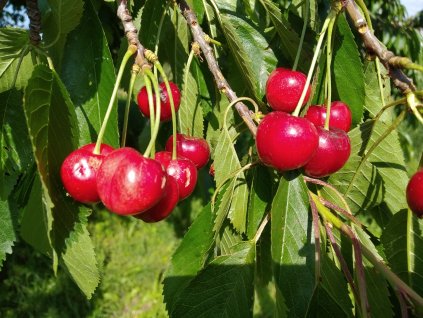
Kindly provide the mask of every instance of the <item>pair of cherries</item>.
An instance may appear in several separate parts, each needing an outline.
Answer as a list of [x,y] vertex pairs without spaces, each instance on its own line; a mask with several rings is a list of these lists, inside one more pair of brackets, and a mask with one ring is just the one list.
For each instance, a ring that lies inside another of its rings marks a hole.
[[[304,118],[293,116],[288,113],[294,111],[299,100],[306,82],[306,77],[303,73],[283,68],[277,68],[270,75],[266,85],[266,95],[268,103],[274,111],[265,116],[258,126],[256,138],[256,146],[259,157],[263,163],[280,171],[287,171],[303,167],[306,174],[310,176],[319,178],[327,176],[341,169],[348,159],[351,151],[350,141],[347,133],[351,125],[351,112],[347,105],[339,101],[331,103],[329,130],[323,128],[326,117],[326,107],[316,105],[310,106]],[[309,87],[302,106],[306,104],[310,95]]]
[[[208,162],[210,153],[209,147],[206,141],[201,138],[188,137],[178,133],[177,138],[177,151],[180,156],[172,161],[171,151],[158,152],[154,159],[147,158],[134,149],[127,147],[114,150],[111,146],[102,144],[100,148],[100,154],[94,154],[95,144],[88,144],[72,152],[64,161],[61,167],[61,178],[66,191],[76,200],[83,203],[95,203],[101,201],[112,212],[122,215],[133,215],[147,222],[156,222],[162,220],[170,214],[178,202],[189,196],[194,190],[197,180],[197,170]],[[173,140],[172,135],[166,144],[166,149],[171,150]]]

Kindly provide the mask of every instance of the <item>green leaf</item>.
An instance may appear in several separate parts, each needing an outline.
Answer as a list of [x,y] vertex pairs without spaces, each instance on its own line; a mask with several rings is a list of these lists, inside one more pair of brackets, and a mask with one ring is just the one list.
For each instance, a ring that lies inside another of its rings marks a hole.
[[192,280],[188,287],[183,290],[178,299],[175,305],[175,309],[170,314],[171,317],[218,317],[245,318],[252,317],[252,312],[254,289],[254,270],[255,246],[253,242],[249,241],[240,243],[232,255],[220,256],[215,259],[201,272]]
[[0,200],[0,229],[1,227],[0,236],[0,270],[1,270],[3,263],[6,258],[6,254],[12,254],[12,248],[16,239],[16,236],[13,224],[12,210],[10,207],[10,203],[6,201]]
[[190,282],[193,278],[203,267],[206,261],[214,243],[214,234],[213,229],[214,216],[211,211],[210,204],[205,207],[192,224],[181,243],[173,255],[169,269],[167,271],[163,282],[164,286],[164,298],[169,313],[172,312],[179,294]]
[[309,303],[313,295],[314,281],[314,245],[311,241],[312,226],[311,217],[309,214],[309,205],[307,188],[302,178],[298,173],[287,173],[281,178],[277,192],[273,200],[271,212],[271,225],[272,255],[274,266],[274,275],[276,286],[284,297],[288,312],[288,317],[304,317]]
[[[84,145],[88,143],[95,142],[108,105],[116,78],[114,72],[114,67],[112,58],[103,29],[90,1],[87,1],[80,25],[72,32],[68,36],[62,64],[62,78],[69,92],[71,98],[76,107],[76,112],[80,134],[79,141],[79,145]],[[105,133],[103,142],[115,147],[119,146],[119,140],[117,128],[117,104],[114,104],[115,109],[110,117]]]
[[365,92],[363,67],[360,56],[360,53],[355,42],[353,34],[344,15],[339,15],[337,21],[337,30],[334,48],[333,57],[334,83],[336,87],[340,100],[346,103],[351,110],[353,123],[357,124],[361,121],[363,110]]
[[423,296],[423,278],[422,274],[423,262],[423,222],[414,216],[411,211],[403,210],[393,216],[389,224],[383,233],[381,239],[384,249],[386,257],[391,268],[396,274],[419,294]]
[[[0,28],[0,93],[11,89],[17,72],[18,72],[16,79],[15,87],[18,89],[25,87],[27,82],[31,75],[33,66],[30,56],[27,53],[26,48],[29,43],[28,31],[16,28]],[[18,70],[18,66],[20,62],[22,58],[22,62],[19,68],[19,73]]]
[[267,41],[260,32],[246,21],[234,15],[226,14],[220,14],[223,32],[240,71],[240,72],[245,79],[249,90],[256,100],[261,101],[265,94],[265,88],[266,82],[271,71],[276,68],[277,60]]
[[33,162],[33,158],[24,115],[22,105],[23,93],[15,90],[11,90],[0,94],[0,99],[3,103],[0,103],[0,128],[1,126],[0,136],[0,198],[6,200],[16,183],[21,173],[31,167]]
[[165,10],[167,5],[167,2],[163,0],[147,0],[144,5],[141,17],[141,23],[139,31],[139,35],[141,43],[147,48],[153,51],[155,50],[156,38],[158,32],[160,21]]

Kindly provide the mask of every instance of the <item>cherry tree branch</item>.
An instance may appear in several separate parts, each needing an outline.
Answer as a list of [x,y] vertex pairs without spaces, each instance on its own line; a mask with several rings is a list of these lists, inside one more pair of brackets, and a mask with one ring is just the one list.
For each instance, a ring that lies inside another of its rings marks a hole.
[[30,22],[29,29],[30,27],[30,36],[29,34],[31,44],[35,46],[38,46],[41,40],[40,34],[41,26],[41,15],[38,6],[38,1],[36,0],[27,0],[26,3],[28,15]]
[[[187,22],[191,29],[194,39],[199,45],[207,62],[208,66],[214,77],[217,86],[220,91],[225,94],[229,101],[232,102],[238,98],[236,94],[232,89],[223,75],[216,59],[213,53],[213,49],[206,40],[206,36],[198,22],[197,18],[195,14],[184,0],[178,1],[180,9]],[[255,138],[257,127],[252,118],[252,113],[244,103],[238,102],[235,106],[238,113],[244,121]]]
[[404,74],[401,68],[409,68],[410,64],[414,64],[408,58],[396,56],[392,51],[387,50],[370,29],[366,21],[354,0],[343,0],[344,7],[353,22],[356,29],[360,35],[365,46],[368,52],[377,56],[388,71],[391,78],[392,78],[394,85],[400,89],[404,95],[416,90],[416,88],[411,79]]

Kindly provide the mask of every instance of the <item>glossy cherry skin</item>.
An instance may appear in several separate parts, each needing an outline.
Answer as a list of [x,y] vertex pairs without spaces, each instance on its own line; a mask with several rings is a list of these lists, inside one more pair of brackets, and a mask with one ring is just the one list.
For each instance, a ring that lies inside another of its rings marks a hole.
[[[337,128],[347,132],[349,131],[351,126],[352,120],[352,115],[351,111],[348,106],[344,103],[339,101],[334,101],[331,105],[329,127],[332,128]],[[326,107],[317,105],[311,105],[307,111],[305,117],[312,122],[315,126],[319,126],[323,127],[325,123],[326,117]]]
[[[273,110],[288,112],[294,111],[300,98],[306,82],[306,77],[303,73],[283,68],[276,68],[270,75],[266,84],[266,97],[268,103]],[[308,102],[311,90],[309,85],[302,107]]]
[[[159,84],[161,105],[161,109],[160,120],[163,121],[167,121],[171,119],[171,112],[170,99],[164,82]],[[140,110],[146,117],[150,117],[150,112],[146,87],[143,87],[138,94],[137,99],[138,105]],[[177,85],[172,82],[168,82],[172,93],[174,104],[175,110],[175,114],[178,110],[180,105],[181,97],[180,91]],[[155,103],[155,94],[153,94],[153,100]]]
[[173,210],[177,204],[179,200],[179,194],[178,185],[175,179],[168,176],[163,196],[157,204],[151,208],[144,212],[133,216],[135,217],[144,221],[144,222],[151,223],[160,221],[164,219],[169,215],[170,215]]
[[413,213],[418,217],[421,218],[423,217],[423,169],[414,174],[411,178],[407,186],[406,192],[406,196],[408,204]]
[[319,144],[315,153],[308,163],[304,167],[305,173],[309,176],[317,178],[321,178],[332,174],[341,169],[349,159],[351,148],[349,137],[345,131],[336,128],[327,130],[322,127],[317,127],[319,138]]
[[179,199],[180,201],[186,198],[191,195],[195,188],[197,180],[197,170],[193,162],[188,159],[178,158],[170,161],[166,169],[167,175],[172,177],[176,180],[178,184],[179,194]]
[[316,151],[318,144],[318,135],[315,126],[305,118],[295,117],[283,112],[272,112],[265,116],[258,126],[256,138],[256,146],[259,157],[264,164],[273,167],[278,170],[285,171],[296,169],[302,167],[309,161]]
[[155,153],[155,160],[159,162],[162,166],[165,172],[169,164],[172,159],[172,153],[168,151],[160,151]]
[[[206,140],[202,138],[193,137],[187,136],[183,134],[176,134],[176,140],[177,154],[189,159],[196,165],[197,169],[199,169],[206,165],[210,157],[210,148]],[[170,136],[167,141],[165,147],[167,151],[172,152],[173,144],[173,136]]]
[[97,189],[102,202],[111,212],[122,215],[131,215],[143,212],[153,207],[162,198],[164,189],[166,184],[166,175],[160,163],[153,159],[145,158],[134,149],[125,147],[114,151],[105,157],[97,173]]
[[94,154],[93,151],[96,143],[88,144],[74,151],[67,156],[62,164],[60,172],[62,182],[64,187],[71,197],[77,201],[84,203],[94,203],[100,201],[100,198],[97,191],[96,180],[97,171],[105,155],[109,154],[110,152],[114,150],[111,146],[104,144],[101,145],[100,150],[100,154]]

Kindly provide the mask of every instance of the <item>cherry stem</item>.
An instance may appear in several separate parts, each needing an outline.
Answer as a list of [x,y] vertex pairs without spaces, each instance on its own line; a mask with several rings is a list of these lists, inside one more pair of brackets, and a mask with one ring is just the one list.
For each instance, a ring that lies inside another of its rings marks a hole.
[[129,59],[137,50],[136,46],[130,45],[123,58],[117,74],[116,81],[112,93],[106,113],[104,118],[98,135],[97,140],[93,153],[96,154],[100,154],[100,149],[103,138],[107,125],[109,119],[116,99],[117,93],[122,77],[125,67]]
[[326,50],[327,54],[326,69],[326,77],[327,81],[326,82],[327,86],[326,107],[326,117],[324,127],[324,129],[329,130],[330,117],[331,101],[332,90],[331,73],[332,52],[333,30],[336,19],[336,17],[332,19],[331,18],[328,28],[327,45]]
[[[155,103],[156,107],[155,112],[154,122],[154,126],[152,129],[152,134],[150,138],[150,141],[145,151],[144,156],[148,157],[151,154],[154,158],[155,150],[155,141],[156,141],[160,125],[161,102],[160,97],[160,89],[158,83],[157,77],[154,76],[153,71],[152,73],[150,69],[145,69],[144,71],[147,76],[148,76],[152,83],[156,100]],[[153,121],[150,122],[153,124]]]
[[[185,69],[184,76],[184,87],[183,92],[184,94],[187,90],[186,88],[187,86],[188,80],[188,76],[190,71],[190,67],[195,53],[194,49],[191,49],[187,62]],[[190,134],[190,131],[187,132],[183,131],[182,132],[182,127],[181,116],[179,116],[179,128],[181,132]],[[194,123],[192,123],[191,132],[192,133],[194,127]],[[175,138],[175,136],[172,137]]]
[[318,41],[308,73],[305,85],[300,98],[296,107],[292,115],[298,117],[303,103],[305,99],[306,94],[311,81],[312,76],[313,74],[317,59],[319,55],[320,51],[326,32],[329,25],[330,20],[336,15],[335,11],[331,10],[327,18],[325,19]]
[[304,41],[307,24],[309,17],[309,0],[306,0],[305,2],[305,6],[304,21],[299,45],[297,51],[294,63],[292,70],[294,70],[295,71],[297,69],[298,63],[301,53]]
[[423,118],[418,109],[417,110],[417,105],[418,107],[419,103],[416,98],[416,96],[414,92],[411,92],[407,94],[406,95],[407,102],[409,106],[413,113],[419,121],[423,124]]
[[255,111],[255,113],[258,113],[259,109],[259,108],[256,102],[252,99],[248,97],[238,97],[229,104],[226,109],[224,114],[223,123],[223,128],[227,133],[229,136],[229,131],[227,127],[227,117],[228,113],[232,106],[236,105],[238,102],[243,101],[248,101],[252,103],[254,107]]
[[151,80],[150,79],[145,72],[143,72],[143,76],[146,89],[147,93],[149,109],[150,117],[149,115],[150,127],[150,140],[153,135],[154,131],[155,115],[153,95],[152,88]]
[[128,125],[129,113],[132,97],[133,90],[136,77],[139,72],[139,66],[136,64],[134,64],[131,71],[131,76],[127,95],[127,99],[125,109],[124,119],[122,133],[121,143],[121,147],[125,147],[126,143],[127,131]]

